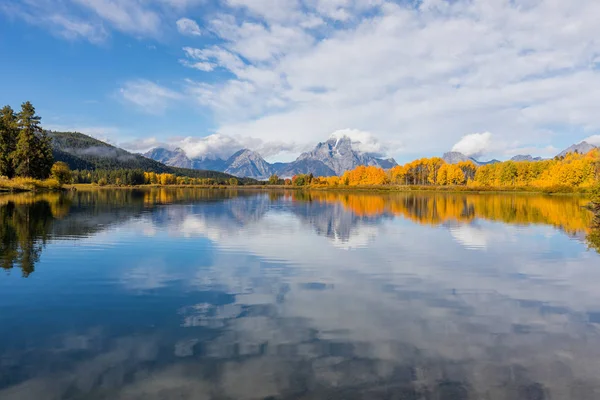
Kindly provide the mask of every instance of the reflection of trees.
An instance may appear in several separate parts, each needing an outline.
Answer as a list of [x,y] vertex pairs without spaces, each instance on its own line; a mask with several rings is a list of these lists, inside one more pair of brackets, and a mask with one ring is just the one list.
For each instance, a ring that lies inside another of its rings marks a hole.
[[[0,261],[3,269],[11,269],[16,266],[20,267],[25,278],[34,271],[35,265],[38,261],[51,229],[53,218],[52,207],[46,199],[37,201],[21,203],[10,201],[0,206]],[[56,210],[64,210],[60,206]]]
[[[553,197],[534,195],[525,195],[451,194],[409,193],[381,194],[367,194],[361,193],[353,194],[334,192],[314,192],[309,200],[313,202],[341,204],[356,215],[373,217],[389,214],[399,216],[424,225],[438,225],[452,221],[469,223],[476,218],[512,224],[543,224],[553,226],[571,234],[587,231],[591,225],[593,214],[583,207],[588,201],[582,198],[564,197]],[[293,198],[304,202],[305,198]]]
[[[31,273],[49,236],[77,238],[85,237],[150,212],[153,224],[171,224],[191,214],[204,217],[214,229],[235,230],[251,223],[259,224],[274,203],[287,204],[281,209],[292,213],[316,229],[317,234],[347,240],[352,234],[367,225],[377,224],[394,216],[400,216],[420,224],[439,225],[451,222],[469,223],[478,218],[512,224],[544,224],[553,226],[571,235],[586,234],[589,247],[600,252],[600,217],[593,218],[593,213],[583,207],[585,199],[541,196],[401,193],[387,194],[295,191],[291,192],[201,189],[155,188],[146,190],[99,190],[62,194],[28,195],[7,195],[0,197],[0,261],[3,268],[8,269],[19,266],[26,277]],[[191,208],[160,207],[169,204],[190,204]]]
[[597,206],[596,210],[596,215],[592,224],[592,228],[587,236],[587,241],[589,248],[593,249],[600,253],[600,206]]

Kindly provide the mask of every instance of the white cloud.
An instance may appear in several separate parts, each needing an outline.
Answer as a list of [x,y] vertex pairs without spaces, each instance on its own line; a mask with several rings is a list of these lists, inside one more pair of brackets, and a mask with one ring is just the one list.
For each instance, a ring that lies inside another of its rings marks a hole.
[[595,146],[599,146],[600,148],[600,135],[591,135],[583,140]]
[[143,2],[135,0],[71,0],[75,3],[90,10],[102,19],[108,22],[116,28],[121,31],[130,33],[154,36],[158,35],[161,23],[160,15],[155,11],[144,5]]
[[235,152],[246,146],[236,139],[228,136],[217,134],[213,134],[202,138],[187,137],[182,140],[177,142],[178,147],[184,149],[189,157],[194,157],[227,158]]
[[193,20],[186,18],[180,18],[176,23],[179,33],[189,36],[201,36],[202,32],[198,24]]
[[288,20],[299,16],[300,0],[225,0],[224,3],[233,8],[239,8],[244,9],[252,15],[254,16],[263,18],[268,21],[275,21]]
[[[465,148],[469,153],[505,151],[510,143],[519,142],[519,147],[548,147],[555,139],[570,140],[560,130],[548,135],[548,126],[570,126],[570,134],[600,130],[600,116],[592,106],[600,101],[600,73],[591,61],[600,51],[600,43],[594,39],[600,34],[600,29],[593,16],[600,13],[600,3],[581,0],[557,4],[549,0],[530,1],[488,0],[424,1],[417,7],[382,1],[305,1],[299,18],[296,1],[282,2],[269,8],[269,1],[250,2],[241,0],[227,2],[252,14],[252,19],[240,20],[238,14],[223,12],[209,19],[208,28],[223,42],[188,52],[190,66],[200,61],[199,68],[207,72],[213,64],[232,73],[232,78],[210,82],[190,82],[200,104],[214,109],[220,132],[231,136],[248,135],[268,142],[285,137],[311,144],[325,139],[330,133],[347,127],[375,132],[382,142],[402,142],[404,152],[439,154],[450,149],[465,132],[495,132],[494,148]],[[343,22],[339,26],[327,25],[314,32],[305,25],[309,17],[327,21],[335,19]],[[217,56],[227,54],[229,62]]]
[[144,153],[154,148],[159,147],[163,147],[167,145],[157,140],[154,136],[149,138],[143,138],[135,139],[128,141],[123,141],[119,143],[119,147],[123,148],[131,152],[136,153]]
[[84,38],[91,42],[96,44],[104,42],[108,36],[108,35],[104,28],[100,25],[96,25],[91,23],[78,20],[70,19],[62,15],[54,14],[47,17],[47,22],[57,25],[58,30],[58,34],[68,39],[75,39]]
[[460,141],[455,144],[452,148],[452,151],[460,152],[468,156],[477,157],[489,151],[491,147],[492,135],[490,132],[485,132],[483,133],[475,133],[466,135],[462,137]]
[[298,150],[293,142],[289,142],[277,141],[266,143],[260,140],[246,136],[240,136],[234,137],[218,133],[203,137],[194,137],[176,138],[168,141],[169,146],[182,148],[188,156],[194,158],[199,157],[212,159],[217,158],[226,159],[234,153],[241,149],[247,148],[259,152],[263,157],[267,157],[284,152],[288,152]]
[[142,111],[150,113],[163,113],[172,102],[181,99],[182,94],[150,81],[141,79],[127,82],[119,90],[120,94],[124,100],[134,105]]
[[355,129],[341,129],[343,130],[338,130],[332,133],[330,137],[337,139],[347,137],[351,139],[354,149],[377,156],[382,155],[389,154],[391,150],[396,150],[400,147],[397,143],[393,145],[389,143],[383,143],[374,135],[372,133]]
[[[346,128],[374,133],[391,156],[438,155],[450,149],[467,132],[494,132],[494,141],[483,151],[498,158],[518,148],[548,150],[549,146],[575,142],[600,132],[600,115],[594,106],[600,102],[600,71],[598,64],[600,26],[594,17],[600,13],[600,2],[584,0],[557,3],[553,0],[473,0],[405,2],[378,0],[224,0],[208,6],[205,0],[66,0],[62,2],[22,0],[0,5],[0,11],[31,23],[46,26],[57,36],[99,43],[106,40],[112,28],[137,37],[161,37],[170,28],[199,38],[193,47],[184,47],[180,63],[191,68],[180,79],[184,89],[179,93],[124,86],[123,97],[145,109],[164,112],[170,102],[188,95],[196,106],[211,110],[218,132],[229,137],[249,137],[263,144],[293,142],[296,149],[316,144],[334,132]],[[147,99],[136,94],[150,93]],[[194,16],[197,21],[180,16]]]
[[46,28],[53,34],[59,37],[69,40],[76,40],[83,39],[95,44],[103,43],[108,37],[108,33],[103,26],[95,21],[88,21],[67,12],[61,7],[46,1],[39,1],[39,2],[27,4],[27,6],[17,3],[12,3],[0,4],[0,12],[12,18],[20,19],[31,25]]

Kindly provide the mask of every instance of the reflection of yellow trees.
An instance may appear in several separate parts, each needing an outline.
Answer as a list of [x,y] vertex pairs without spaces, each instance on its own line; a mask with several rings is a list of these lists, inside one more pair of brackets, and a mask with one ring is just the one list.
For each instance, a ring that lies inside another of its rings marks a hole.
[[143,196],[143,201],[146,206],[162,205],[183,202],[223,200],[238,197],[239,191],[235,189],[225,189],[217,188],[213,189],[195,188],[150,188],[139,191]]
[[[315,192],[310,195],[312,201],[318,201],[330,203],[339,203],[359,216],[376,216],[386,214],[397,215],[422,224],[436,225],[452,220],[466,222],[479,218],[513,224],[545,224],[554,226],[572,234],[578,232],[589,231],[594,215],[585,208],[587,200],[579,198],[572,198],[524,195],[443,194],[414,194],[408,193],[386,194],[354,194],[326,192]],[[299,194],[292,194],[293,198],[299,200]]]

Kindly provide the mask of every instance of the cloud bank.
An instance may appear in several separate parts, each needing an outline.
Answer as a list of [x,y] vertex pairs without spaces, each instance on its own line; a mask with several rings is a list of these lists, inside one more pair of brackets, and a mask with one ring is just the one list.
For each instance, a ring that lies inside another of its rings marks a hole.
[[[600,56],[600,27],[595,16],[600,15],[600,2],[588,0],[557,1],[553,0],[430,0],[401,2],[388,0],[217,0],[209,3],[202,0],[79,0],[49,1],[11,0],[0,5],[0,12],[70,40],[87,40],[97,45],[117,38],[116,32],[139,39],[160,41],[170,47],[169,54],[177,71],[164,83],[158,84],[155,77],[138,77],[120,85],[119,96],[128,104],[149,113],[167,114],[171,105],[185,99],[185,106],[190,108],[188,126],[195,116],[194,110],[209,111],[214,127],[198,136],[213,133],[257,142],[275,152],[277,143],[294,143],[295,151],[325,140],[331,133],[346,129],[370,133],[384,145],[373,152],[385,151],[393,156],[439,155],[456,145],[474,155],[484,152],[491,156],[510,154],[525,148],[541,154],[551,146],[562,147],[589,137],[597,143],[600,132]],[[472,132],[494,132],[493,140],[482,144]]]
[[[314,143],[345,127],[372,132],[383,141],[403,143],[403,153],[439,154],[449,149],[467,132],[495,132],[495,142],[486,141],[486,136],[466,136],[457,147],[473,155],[536,146],[542,151],[557,136],[567,139],[558,129],[566,124],[582,138],[600,129],[600,116],[593,107],[600,99],[600,84],[599,62],[600,42],[594,39],[600,31],[593,15],[600,13],[600,3],[580,0],[571,2],[494,0],[454,1],[425,0],[418,4],[383,1],[355,2],[307,1],[272,2],[235,0],[227,2],[223,12],[205,18],[203,26],[221,41],[206,47],[186,46],[183,50],[187,66],[229,78],[211,82],[190,79],[188,92],[200,106],[212,109],[219,123],[219,132],[230,135],[247,135],[268,142],[284,135]],[[548,127],[557,127],[553,135],[548,135]]]
[[455,144],[452,148],[452,151],[456,152],[460,152],[468,156],[473,157],[478,157],[484,154],[490,150],[492,142],[492,134],[489,132],[485,132],[483,133],[475,133],[463,136],[460,141]]

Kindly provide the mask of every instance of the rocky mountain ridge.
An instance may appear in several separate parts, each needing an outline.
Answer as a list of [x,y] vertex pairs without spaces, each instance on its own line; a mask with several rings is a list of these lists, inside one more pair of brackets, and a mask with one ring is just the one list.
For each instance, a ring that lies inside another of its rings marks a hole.
[[495,159],[488,161],[480,161],[472,157],[467,156],[462,153],[454,151],[444,153],[442,158],[446,163],[451,164],[456,164],[462,162],[471,161],[477,166],[487,165],[490,164],[499,163],[500,161]]
[[[478,166],[497,163],[501,161],[495,159],[487,162],[483,162],[459,152],[448,152],[443,155],[444,161],[450,164],[456,164],[460,162],[471,161]],[[563,157],[570,153],[586,154],[592,150],[599,147],[584,141],[577,144],[574,144],[560,152],[556,157]],[[509,160],[517,162],[522,161],[540,161],[545,160],[541,157],[534,157],[531,155],[516,155]]]
[[144,154],[144,156],[161,162],[167,165],[197,169],[210,169],[241,177],[249,177],[257,179],[268,179],[271,175],[275,174],[283,178],[291,177],[294,175],[311,173],[316,176],[330,176],[339,175],[360,165],[377,166],[387,169],[397,165],[396,161],[392,158],[386,159],[379,158],[371,154],[354,149],[352,140],[345,136],[340,138],[331,138],[324,142],[319,143],[312,151],[303,153],[294,161],[287,163],[267,163],[258,152],[247,149],[241,149],[225,160],[219,158],[215,159],[189,158],[182,149],[171,150],[164,148],[155,148]]

